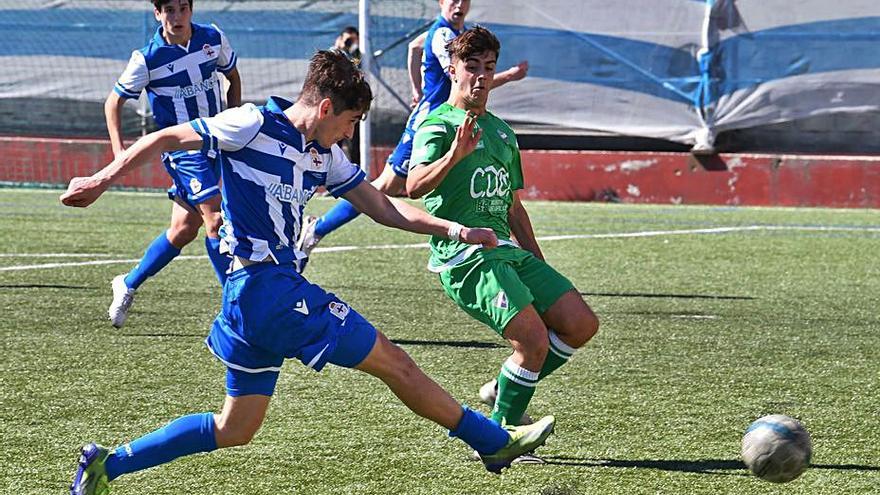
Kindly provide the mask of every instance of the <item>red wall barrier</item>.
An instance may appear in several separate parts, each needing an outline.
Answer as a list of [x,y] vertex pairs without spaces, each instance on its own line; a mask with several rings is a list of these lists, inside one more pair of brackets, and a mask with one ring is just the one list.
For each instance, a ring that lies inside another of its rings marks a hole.
[[[530,199],[582,201],[614,201],[645,203],[858,207],[880,208],[880,157],[856,156],[764,155],[730,154],[699,156],[682,153],[567,151],[526,151],[522,155],[526,183],[525,196]],[[92,174],[111,159],[108,142],[101,140],[75,140],[9,137],[0,137],[0,182],[66,184],[72,176]],[[158,158],[154,163],[123,178],[120,184],[128,187],[165,188],[170,182]],[[372,150],[374,177],[391,150],[385,146]]]

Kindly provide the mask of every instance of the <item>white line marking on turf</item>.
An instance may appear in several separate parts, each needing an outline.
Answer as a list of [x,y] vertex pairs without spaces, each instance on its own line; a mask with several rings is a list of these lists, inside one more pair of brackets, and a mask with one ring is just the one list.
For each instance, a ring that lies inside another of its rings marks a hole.
[[[764,231],[848,232],[880,233],[880,227],[802,226],[757,225],[739,226],[692,229],[649,231],[599,234],[578,234],[537,237],[539,241],[575,240],[580,239],[637,238],[676,235],[705,234],[717,234],[737,232]],[[57,263],[0,267],[0,272],[5,271],[57,268],[79,266],[137,263],[141,259],[119,259],[78,262]],[[413,244],[389,244],[381,245],[318,247],[313,252],[338,252],[362,250],[412,249],[427,248],[428,243],[417,243]],[[62,257],[64,253],[51,253],[43,255],[35,254],[7,254],[0,257],[48,257],[53,256]],[[200,259],[206,259],[206,255],[198,256],[179,256],[175,259],[185,260]],[[101,257],[110,256],[105,254],[86,254],[69,254],[70,257],[88,256]]]
[[112,254],[100,253],[0,253],[0,258],[15,258],[19,257],[24,258],[66,258],[85,257],[96,258],[117,256]]
[[[37,269],[43,269],[84,266],[137,263],[141,259],[117,259],[115,260],[107,260],[76,262],[40,264],[36,265],[23,265],[4,267],[0,267],[0,271],[13,271]],[[175,258],[184,260],[197,259],[206,259],[207,255],[199,256],[179,256]]]

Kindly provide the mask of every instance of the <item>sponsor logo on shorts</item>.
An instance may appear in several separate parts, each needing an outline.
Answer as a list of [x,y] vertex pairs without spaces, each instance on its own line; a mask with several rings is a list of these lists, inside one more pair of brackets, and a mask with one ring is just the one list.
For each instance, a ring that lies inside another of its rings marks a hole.
[[196,178],[192,178],[189,183],[190,188],[194,194],[198,194],[202,189],[202,185],[200,181]]
[[328,308],[331,313],[339,319],[344,321],[350,311],[350,307],[348,305],[338,302],[333,301],[328,304]]
[[501,309],[508,309],[509,305],[508,299],[505,292],[500,290],[493,301],[493,305]]
[[304,315],[309,315],[309,310],[305,299],[303,297],[303,299],[295,304],[294,311],[298,312]]

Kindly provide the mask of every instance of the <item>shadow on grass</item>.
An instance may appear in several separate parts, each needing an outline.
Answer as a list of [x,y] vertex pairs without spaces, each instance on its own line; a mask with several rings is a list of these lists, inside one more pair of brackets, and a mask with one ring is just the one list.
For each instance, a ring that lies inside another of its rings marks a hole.
[[743,471],[748,468],[739,460],[710,459],[690,460],[639,460],[581,458],[565,456],[541,456],[547,464],[569,466],[613,468],[635,468],[654,469],[666,471],[745,476],[746,472],[723,472],[726,471]]
[[[668,471],[722,475],[750,476],[745,465],[739,460],[711,459],[687,460],[639,460],[582,458],[566,456],[542,456],[546,464],[553,465],[612,468],[635,468],[654,469]],[[809,469],[856,471],[880,471],[880,466],[876,466],[852,464],[811,464]]]
[[93,287],[83,286],[68,285],[50,284],[0,284],[0,289],[27,289],[36,288],[59,289],[69,289],[86,290],[93,289]]
[[463,348],[500,348],[507,347],[497,343],[474,341],[441,341],[419,340],[395,339],[391,339],[392,343],[399,345],[436,346]]
[[614,297],[666,298],[689,299],[727,300],[754,300],[758,298],[751,296],[710,295],[702,294],[669,294],[647,293],[619,293],[597,292],[581,292],[582,296]]

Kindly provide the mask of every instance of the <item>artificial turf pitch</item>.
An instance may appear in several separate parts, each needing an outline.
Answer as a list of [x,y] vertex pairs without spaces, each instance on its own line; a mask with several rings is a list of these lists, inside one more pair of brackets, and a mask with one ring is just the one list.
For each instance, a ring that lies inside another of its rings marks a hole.
[[[557,432],[539,452],[548,464],[515,466],[496,477],[468,459],[468,450],[439,427],[410,413],[378,380],[357,372],[330,367],[318,374],[293,361],[286,363],[264,426],[249,446],[186,458],[114,481],[112,494],[536,494],[865,494],[880,491],[880,214],[874,210],[774,209],[530,202],[527,206],[547,260],[573,281],[603,322],[598,335],[565,366],[540,385],[528,411],[534,416],[555,414]],[[0,494],[64,494],[74,470],[78,447],[92,439],[111,447],[130,440],[184,414],[219,410],[224,394],[224,368],[201,343],[220,304],[220,290],[199,239],[184,250],[183,256],[141,287],[125,328],[115,331],[106,319],[112,277],[130,269],[146,245],[167,226],[171,204],[160,194],[110,192],[85,211],[60,206],[57,191],[0,189],[0,303],[3,353],[0,362]],[[342,297],[403,348],[454,397],[478,407],[477,388],[494,375],[509,352],[503,340],[456,308],[426,268],[424,236],[392,231],[362,218],[324,240],[306,272],[308,278]],[[796,481],[778,486],[751,477],[739,460],[740,436],[751,421],[770,412],[798,417],[813,435],[813,466]],[[332,200],[315,199],[308,210],[318,213],[332,206]]]

